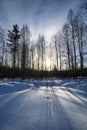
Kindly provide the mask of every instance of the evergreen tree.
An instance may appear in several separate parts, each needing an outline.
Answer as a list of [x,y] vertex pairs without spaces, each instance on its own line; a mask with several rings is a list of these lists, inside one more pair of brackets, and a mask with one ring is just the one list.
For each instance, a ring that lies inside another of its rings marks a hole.
[[14,26],[13,24],[13,29],[10,31],[9,29],[7,34],[8,38],[7,40],[8,42],[7,46],[8,46],[12,55],[12,57],[13,63],[12,63],[14,70],[16,66],[16,62],[17,54],[19,53],[17,53],[19,49],[19,45],[20,33],[19,28],[17,24],[15,24]]

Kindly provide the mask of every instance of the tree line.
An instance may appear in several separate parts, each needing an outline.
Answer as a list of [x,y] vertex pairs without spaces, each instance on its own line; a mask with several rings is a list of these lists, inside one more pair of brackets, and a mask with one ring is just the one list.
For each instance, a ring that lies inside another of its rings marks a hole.
[[[67,19],[65,25],[64,23],[63,28],[53,35],[50,42],[46,40],[44,35],[39,35],[37,41],[32,40],[32,35],[28,25],[23,25],[21,29],[18,25],[18,24],[13,25],[12,29],[6,31],[1,25],[0,27],[0,70],[1,76],[8,72],[8,74],[11,68],[12,72],[12,75],[20,71],[20,75],[25,73],[25,70],[32,75],[32,73],[42,71],[48,75],[49,75],[49,73],[53,74],[53,72],[60,71],[60,73],[71,72],[80,70],[80,72],[84,71],[85,68],[87,68],[87,3],[83,3],[80,8],[75,14],[72,9],[70,9],[67,15]],[[48,69],[50,72],[47,73]]]

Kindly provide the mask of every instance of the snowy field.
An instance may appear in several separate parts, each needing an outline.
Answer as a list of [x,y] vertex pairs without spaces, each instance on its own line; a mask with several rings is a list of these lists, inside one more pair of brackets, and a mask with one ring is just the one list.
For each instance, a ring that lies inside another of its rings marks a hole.
[[0,130],[87,130],[87,79],[64,79],[38,80],[23,80],[19,79],[15,80],[9,79],[2,79],[4,80],[0,80]]

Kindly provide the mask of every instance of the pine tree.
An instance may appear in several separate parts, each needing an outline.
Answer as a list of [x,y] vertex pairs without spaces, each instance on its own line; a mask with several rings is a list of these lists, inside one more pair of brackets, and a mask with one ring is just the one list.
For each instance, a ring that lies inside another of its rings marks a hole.
[[12,55],[12,57],[13,63],[12,63],[14,70],[16,66],[16,58],[18,57],[16,57],[18,53],[17,53],[19,49],[19,45],[20,33],[19,28],[17,24],[15,24],[14,26],[13,24],[13,29],[10,31],[9,29],[7,34],[8,38],[7,40],[8,42],[7,46],[8,46]]

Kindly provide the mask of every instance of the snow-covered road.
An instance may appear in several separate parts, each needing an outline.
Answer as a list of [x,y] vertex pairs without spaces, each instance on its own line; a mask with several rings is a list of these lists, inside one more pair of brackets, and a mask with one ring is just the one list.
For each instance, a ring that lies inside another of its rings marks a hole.
[[[79,90],[80,89],[75,89],[68,87],[66,87],[67,82],[60,86],[55,86],[57,85],[56,80],[54,85],[51,83],[37,87],[36,87],[33,85],[30,87],[26,89],[20,90],[22,91],[14,91],[9,93],[5,91],[5,94],[3,91],[0,95],[0,130],[87,130],[87,92]],[[59,85],[61,84],[58,81]],[[10,85],[11,85],[10,81],[9,84]]]

